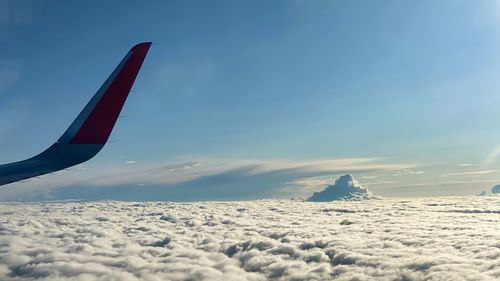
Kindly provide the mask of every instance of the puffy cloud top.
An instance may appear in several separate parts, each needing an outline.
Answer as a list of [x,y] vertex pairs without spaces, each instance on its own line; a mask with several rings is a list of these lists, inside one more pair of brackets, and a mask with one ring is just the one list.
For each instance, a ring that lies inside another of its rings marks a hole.
[[319,192],[315,192],[307,201],[316,202],[326,202],[334,200],[347,199],[367,199],[371,198],[376,197],[368,188],[362,186],[349,174],[345,174],[337,179],[334,184],[326,187],[323,191]]

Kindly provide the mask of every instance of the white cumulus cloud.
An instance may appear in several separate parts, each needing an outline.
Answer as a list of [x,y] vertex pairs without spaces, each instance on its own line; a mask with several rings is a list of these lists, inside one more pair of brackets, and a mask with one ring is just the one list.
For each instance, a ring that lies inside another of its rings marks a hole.
[[334,184],[328,186],[322,191],[316,192],[309,198],[306,200],[313,202],[325,202],[342,199],[360,199],[364,198],[366,199],[375,197],[375,195],[365,187],[361,186],[350,174],[346,174],[336,179]]

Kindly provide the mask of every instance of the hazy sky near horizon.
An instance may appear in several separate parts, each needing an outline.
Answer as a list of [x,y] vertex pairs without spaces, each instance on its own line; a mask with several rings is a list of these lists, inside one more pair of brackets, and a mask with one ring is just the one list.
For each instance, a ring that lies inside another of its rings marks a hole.
[[14,199],[41,185],[49,189],[69,186],[79,191],[66,197],[79,196],[83,186],[92,185],[93,198],[107,198],[99,187],[104,177],[106,186],[123,191],[120,186],[129,186],[130,199],[150,188],[150,197],[164,199],[238,199],[306,195],[321,188],[341,173],[350,172],[363,184],[385,196],[475,194],[500,182],[500,78],[500,1],[120,1],[26,1],[0,0],[0,147],[0,162],[10,162],[30,157],[52,144],[69,125],[131,46],[141,41],[153,41],[148,57],[108,144],[96,158],[65,173],[0,188],[0,199]]

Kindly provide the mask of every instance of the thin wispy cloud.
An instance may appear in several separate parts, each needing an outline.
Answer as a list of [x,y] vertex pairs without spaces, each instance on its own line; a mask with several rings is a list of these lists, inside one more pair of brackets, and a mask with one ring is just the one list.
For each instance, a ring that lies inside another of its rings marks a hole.
[[467,163],[461,163],[456,166],[461,167],[472,167],[477,166],[477,164]]
[[380,185],[393,185],[398,183],[398,181],[390,180],[383,180],[379,181],[375,181],[363,183],[363,184],[367,186]]
[[[66,173],[62,173],[43,176],[35,181],[27,181],[13,184],[0,190],[0,200],[7,200],[28,194],[39,194],[56,190],[63,192],[67,188],[74,188],[80,192],[85,193],[89,188],[75,188],[84,186],[94,188],[96,199],[102,194],[102,198],[106,198],[106,191],[111,190],[115,187],[121,187],[119,195],[130,186],[136,186],[140,185],[151,187],[153,192],[161,191],[163,198],[184,198],[188,199],[205,198],[224,198],[238,194],[255,198],[262,198],[279,194],[286,196],[293,194],[297,189],[314,186],[318,188],[323,187],[327,179],[331,180],[333,175],[351,172],[352,173],[401,170],[412,168],[413,164],[399,163],[390,163],[379,158],[344,158],[346,159],[296,161],[288,160],[235,160],[213,159],[197,159],[190,161],[166,164],[154,164],[134,163],[134,165],[102,166],[87,170],[71,169]],[[187,190],[199,190],[198,192],[187,192]],[[140,194],[140,190],[130,192]],[[78,191],[74,196],[79,197]],[[181,190],[184,194],[177,194]]]
[[333,176],[327,175],[329,176],[324,176],[312,177],[302,178],[291,181],[287,183],[288,185],[296,187],[297,193],[301,195],[312,193],[316,191],[320,190],[329,184],[333,182],[335,177],[332,175]]
[[[397,186],[398,188],[417,187],[427,187],[438,188],[442,186],[454,186],[466,184],[492,183],[499,182],[500,182],[500,179],[480,179],[476,180],[456,180],[442,181],[422,182],[410,183],[398,184]],[[388,187],[393,189],[393,186]]]
[[480,170],[480,171],[463,172],[451,173],[441,175],[444,177],[448,177],[465,176],[477,176],[489,174],[495,173],[499,171],[500,170]]
[[393,176],[397,176],[412,175],[420,175],[424,174],[424,171],[418,171],[407,169],[403,169],[405,170],[399,170],[394,173]]

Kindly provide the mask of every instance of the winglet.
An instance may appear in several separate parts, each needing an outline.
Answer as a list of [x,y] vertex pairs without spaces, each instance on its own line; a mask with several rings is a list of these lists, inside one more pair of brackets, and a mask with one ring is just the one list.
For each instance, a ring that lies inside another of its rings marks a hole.
[[131,49],[89,102],[75,120],[57,142],[41,153],[31,158],[21,161],[0,165],[0,185],[6,184],[42,175],[67,168],[86,161],[95,156],[104,146],[111,132],[150,47],[150,41],[136,45]]
[[86,106],[67,130],[58,141],[59,143],[76,144],[105,144],[109,137],[119,115],[140,69],[151,45],[151,42],[145,42],[136,45],[131,49]]

